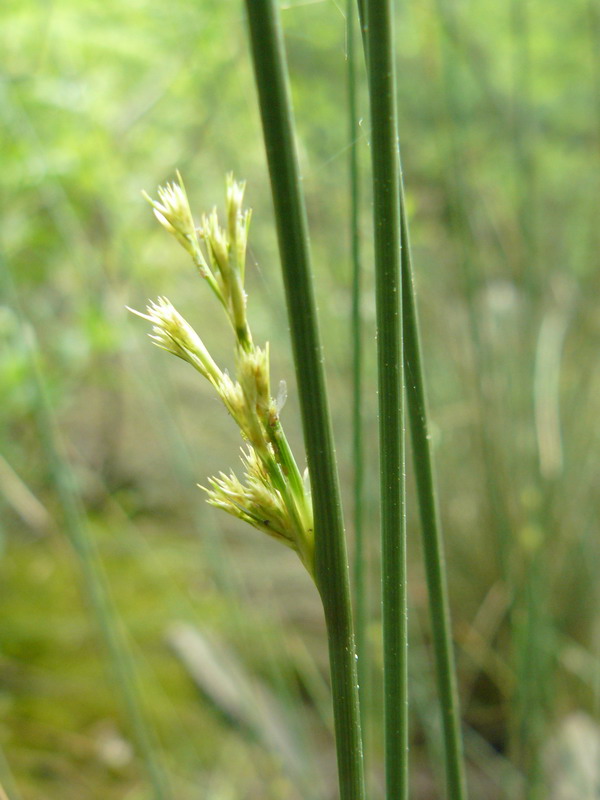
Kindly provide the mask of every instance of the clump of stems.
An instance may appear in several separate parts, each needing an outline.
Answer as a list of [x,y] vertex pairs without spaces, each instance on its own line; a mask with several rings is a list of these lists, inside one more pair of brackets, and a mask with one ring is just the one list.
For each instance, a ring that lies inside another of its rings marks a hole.
[[203,217],[198,228],[194,223],[183,181],[178,174],[178,181],[159,188],[157,201],[147,197],[159,222],[170,232],[190,255],[199,273],[206,281],[223,308],[234,335],[236,375],[234,379],[217,365],[198,334],[166,298],[161,297],[147,306],[146,313],[132,311],[153,324],[151,339],[159,347],[189,363],[209,381],[239,428],[246,445],[242,452],[245,479],[241,482],[233,471],[209,479],[209,487],[204,487],[209,503],[245,521],[296,551],[309,573],[314,577],[314,539],[311,494],[292,453],[279,419],[282,402],[271,397],[268,343],[263,349],[255,345],[247,317],[247,298],[244,289],[246,251],[251,212],[242,208],[244,185],[227,176],[226,189],[226,224],[221,228],[216,209]]
[[[387,110],[385,86],[393,83],[393,70],[386,58],[384,43],[389,47],[394,43],[388,38],[392,28],[391,6],[388,0],[357,0],[370,83],[373,138],[374,184],[378,181],[375,162],[389,159],[389,166],[379,171],[381,194],[385,197],[387,180],[393,180],[399,190],[401,281],[402,353],[407,379],[405,384],[422,536],[438,687],[444,740],[447,792],[450,800],[464,800],[467,796],[463,750],[460,728],[460,715],[452,639],[443,540],[439,519],[430,440],[424,374],[410,244],[397,131],[390,138],[389,129],[397,115],[387,94]],[[390,775],[403,781],[402,791],[406,791],[407,783],[395,754],[394,737],[402,738],[406,729],[404,720],[402,730],[392,725],[386,748]],[[387,127],[388,151],[376,139],[376,134],[381,137]],[[394,592],[394,582],[384,580],[384,597],[387,585]],[[389,269],[385,259],[380,259],[381,269]],[[375,229],[379,230],[385,223],[378,223],[376,210]],[[388,794],[395,797],[396,790],[388,785]],[[392,615],[394,601],[388,607]],[[393,668],[393,650],[389,650]],[[394,311],[388,307],[393,321]],[[397,228],[398,223],[394,219],[392,226]],[[398,150],[396,156],[390,149]]]

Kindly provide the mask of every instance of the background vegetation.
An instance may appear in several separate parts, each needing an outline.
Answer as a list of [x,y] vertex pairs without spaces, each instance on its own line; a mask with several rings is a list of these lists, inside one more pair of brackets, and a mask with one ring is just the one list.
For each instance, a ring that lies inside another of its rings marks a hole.
[[[261,135],[241,2],[133,2],[10,2],[2,8],[0,100],[2,171],[0,350],[0,597],[0,781],[11,798],[152,798],[102,627],[112,620],[133,658],[148,720],[177,798],[329,797],[336,789],[324,630],[316,592],[292,553],[206,506],[195,484],[238,461],[239,436],[198,375],[148,345],[144,327],[123,310],[165,293],[197,328],[220,363],[232,359],[215,303],[139,195],[181,171],[197,214],[222,201],[225,171],[248,180],[247,201],[254,210],[248,279],[252,327],[258,341],[270,340],[274,375],[289,384],[284,423],[296,450],[301,450],[297,404]],[[597,773],[599,732],[598,519],[599,367],[600,9],[597,0],[570,2],[435,0],[398,6],[400,131],[424,344],[472,797],[580,797]],[[344,14],[339,3],[287,2],[283,11],[310,222],[329,383],[347,512],[352,510],[350,300]],[[412,745],[414,798],[440,797],[442,782],[424,581],[414,500],[409,492]],[[369,631],[375,688],[381,663],[377,553],[377,452],[367,451],[367,528],[371,543],[372,619]],[[365,188],[363,225],[365,258],[366,440],[376,439],[370,205]],[[378,797],[381,751],[378,725],[368,726],[372,796]],[[368,115],[363,96],[359,146],[367,187]],[[94,583],[109,585],[115,618]],[[374,720],[381,701],[376,687],[371,693]],[[229,695],[216,680],[231,676]]]

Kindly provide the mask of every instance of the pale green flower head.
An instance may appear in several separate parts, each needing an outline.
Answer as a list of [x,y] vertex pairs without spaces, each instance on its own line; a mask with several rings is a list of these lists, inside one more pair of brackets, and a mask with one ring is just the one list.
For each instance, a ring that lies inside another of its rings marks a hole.
[[156,302],[151,301],[147,307],[147,313],[143,313],[130,308],[128,310],[140,317],[152,323],[153,327],[150,337],[156,346],[175,355],[191,364],[216,386],[220,385],[223,379],[223,374],[210,355],[200,337],[192,327],[165,297],[159,297]]
[[194,254],[198,246],[197,235],[187,195],[181,176],[177,172],[177,182],[172,182],[158,188],[158,200],[154,200],[143,191],[144,196],[152,206],[157,219],[168,232],[175,236],[178,240],[189,253]]
[[251,217],[251,210],[242,208],[246,183],[234,181],[233,174],[229,173],[226,177],[226,205],[228,233],[231,248],[235,256],[237,267],[240,272],[243,283],[248,234]]
[[227,211],[227,228],[221,227],[216,209],[209,214],[202,217],[199,234],[205,245],[211,272],[218,287],[223,304],[227,311],[240,345],[247,350],[251,349],[252,339],[246,313],[246,295],[244,289],[246,243],[249,212],[243,212],[241,206],[243,199],[243,184],[236,183],[230,174],[227,181],[226,199]]
[[238,350],[237,359],[237,367],[240,384],[249,407],[262,421],[269,412],[272,401],[270,393],[269,360],[268,343],[264,350],[256,346],[250,351]]
[[245,483],[241,482],[233,471],[228,474],[222,473],[209,479],[209,487],[201,487],[207,494],[209,503],[244,521],[281,542],[296,552],[311,575],[314,575],[314,544],[311,531],[307,530],[299,521],[296,515],[291,513],[288,505],[280,492],[274,487],[271,475],[252,446],[242,452],[242,459],[245,469]]
[[243,392],[240,385],[237,381],[233,381],[227,372],[225,371],[222,376],[218,392],[226,408],[241,429],[244,427],[245,413],[245,402]]
[[214,273],[219,276],[222,290],[225,295],[229,294],[230,269],[229,258],[229,244],[226,231],[220,227],[216,209],[213,209],[210,215],[203,215],[200,227],[200,234],[206,245],[210,265]]
[[295,550],[310,573],[314,578],[314,534],[312,502],[279,421],[280,401],[271,397],[268,343],[263,349],[254,344],[247,317],[247,299],[244,287],[245,260],[251,211],[242,209],[245,184],[236,182],[231,174],[226,179],[226,219],[222,227],[215,208],[209,215],[202,215],[199,228],[195,227],[183,182],[178,173],[177,180],[158,189],[158,200],[153,200],[146,195],[160,224],[177,239],[190,255],[201,276],[206,280],[221,304],[233,331],[236,373],[232,378],[214,362],[199,335],[166,298],[160,297],[147,305],[146,313],[129,310],[152,323],[151,338],[154,344],[188,362],[210,382],[239,429],[247,448],[243,453],[245,473],[243,483],[232,473],[221,473],[209,481],[208,498],[210,503],[245,521]]

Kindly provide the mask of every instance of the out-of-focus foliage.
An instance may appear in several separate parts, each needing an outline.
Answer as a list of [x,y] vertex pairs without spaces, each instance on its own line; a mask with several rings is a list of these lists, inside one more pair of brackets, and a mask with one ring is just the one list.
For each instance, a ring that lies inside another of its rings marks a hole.
[[[209,293],[139,196],[181,170],[196,214],[222,204],[224,173],[248,179],[247,202],[254,208],[248,269],[249,313],[257,341],[271,340],[272,376],[287,379],[286,429],[301,450],[295,391],[264,159],[241,2],[39,2],[8,0],[0,12],[0,151],[2,155],[0,241],[0,603],[0,782],[13,798],[152,797],[119,697],[68,530],[45,402],[51,407],[62,448],[59,459],[98,552],[138,668],[141,687],[178,798],[309,797],[286,758],[269,753],[268,738],[207,702],[165,641],[172,622],[185,619],[228,643],[244,671],[275,695],[315,796],[326,797],[335,786],[322,624],[314,589],[290,554],[208,509],[195,484],[236,463],[240,441],[231,423],[193,372],[148,345],[143,327],[123,310],[163,293],[195,324],[220,364],[231,365],[232,342]],[[600,9],[596,0],[549,6],[537,0],[474,3],[435,0],[398,7],[400,130],[429,387],[473,796],[520,798],[526,784],[563,785],[553,756],[576,711],[591,714],[598,704],[598,523],[599,365]],[[291,2],[283,10],[343,487],[350,512],[349,267],[344,19],[339,4]],[[415,797],[433,797],[438,738],[416,517],[410,502]],[[375,440],[367,109],[363,99],[360,147],[364,168],[365,342],[368,348],[365,417],[369,443]],[[377,452],[369,451],[369,535],[377,552]],[[373,555],[373,661],[380,668],[376,564]],[[371,733],[371,767],[378,773],[378,733]]]

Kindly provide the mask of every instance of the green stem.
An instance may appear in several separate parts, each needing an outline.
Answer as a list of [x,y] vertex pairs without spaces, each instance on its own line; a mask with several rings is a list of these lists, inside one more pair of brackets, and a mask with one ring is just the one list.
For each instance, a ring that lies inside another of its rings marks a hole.
[[340,792],[342,800],[364,800],[363,763],[355,652],[347,559],[339,487],[326,389],[311,270],[306,214],[298,168],[282,32],[276,3],[272,0],[246,0],[253,60],[269,169],[299,392],[308,463],[310,471],[315,519],[315,562],[316,582],[322,599],[327,626],[332,684]]
[[[299,499],[286,475],[282,463],[267,446],[257,451],[262,463],[275,487],[281,495],[295,528],[299,532],[305,532],[306,520],[303,503],[304,499],[304,492]],[[303,562],[312,576],[314,576],[314,566],[312,554],[312,546],[307,546],[309,542],[302,535],[298,543],[306,545],[299,550]],[[312,545],[312,536],[310,536],[310,545]],[[312,534],[312,530],[308,532]]]
[[245,293],[241,276],[237,264],[237,260],[232,257],[232,263],[230,267],[230,295],[231,309],[230,314],[232,323],[236,336],[239,345],[244,351],[249,352],[253,345],[251,332],[247,321]]
[[[443,544],[438,512],[430,442],[426,396],[411,252],[402,178],[400,176],[400,191],[402,286],[402,322],[408,410],[423,546],[436,667],[437,684],[441,711],[445,753],[448,800],[465,800],[467,796],[462,739],[460,728],[460,712],[457,689]],[[363,32],[366,28],[364,0],[358,0]],[[364,37],[365,51],[369,43]]]
[[267,427],[267,434],[274,449],[283,472],[289,482],[293,495],[297,498],[297,502],[305,503],[305,491],[304,482],[279,419],[275,423]]
[[429,598],[429,603],[445,751],[447,791],[449,800],[465,800],[467,796],[460,722],[460,713],[456,683],[443,543],[439,521],[428,425],[428,417],[411,254],[403,191],[401,195],[403,311],[404,348],[408,408],[414,466],[422,531],[422,539]]
[[404,472],[405,468],[402,315],[400,192],[400,166],[398,142],[393,35],[392,0],[370,0],[367,4],[367,46],[370,102],[371,106],[371,144],[373,171],[379,408],[379,427],[381,495],[382,579],[386,796],[391,800],[404,800],[408,795],[408,718],[405,491]]
[[[221,290],[209,266],[206,261],[199,245],[198,246],[197,242],[191,255],[193,262],[202,278],[206,280],[211,289],[227,313],[228,318],[230,318],[228,306]],[[232,327],[234,327],[232,322]]]
[[351,320],[353,391],[352,416],[354,480],[353,490],[354,504],[354,531],[355,537],[353,577],[354,581],[356,623],[356,640],[358,656],[358,676],[360,689],[362,726],[366,752],[366,722],[368,702],[369,670],[367,651],[368,598],[367,591],[367,556],[364,534],[363,516],[364,496],[364,459],[362,405],[363,363],[362,342],[361,295],[361,260],[359,219],[360,197],[358,147],[358,122],[355,42],[355,0],[347,0],[346,15],[348,108],[350,211],[350,231],[352,262],[352,307]]

